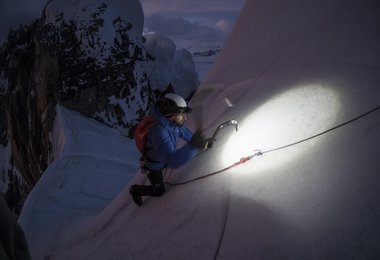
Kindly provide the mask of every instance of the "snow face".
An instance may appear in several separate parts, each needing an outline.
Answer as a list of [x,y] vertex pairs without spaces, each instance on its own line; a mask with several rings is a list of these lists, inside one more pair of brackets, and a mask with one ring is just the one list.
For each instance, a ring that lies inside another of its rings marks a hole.
[[[264,154],[220,173],[185,185],[168,186],[165,194],[158,198],[145,198],[141,209],[135,206],[128,195],[128,184],[103,211],[76,228],[62,225],[55,217],[45,218],[55,225],[55,230],[67,229],[54,236],[54,242],[44,248],[38,248],[32,243],[32,253],[41,256],[49,255],[52,259],[122,259],[127,258],[150,259],[376,259],[380,257],[379,189],[380,151],[380,108],[363,117],[323,135],[287,148]],[[223,169],[232,155],[224,155],[233,150],[233,156],[250,154],[252,149],[268,150],[300,140],[348,121],[379,106],[380,90],[378,31],[380,4],[374,0],[363,2],[342,0],[330,1],[248,1],[245,5],[229,39],[203,84],[191,101],[193,112],[187,123],[191,129],[202,126],[209,137],[221,122],[235,118],[239,123],[239,131],[228,128],[222,130],[212,148],[199,155],[182,168],[175,171],[168,170],[165,179],[171,183],[188,181]],[[21,223],[30,242],[42,237],[46,224],[30,228],[36,220],[31,217],[34,205],[28,202]],[[58,192],[51,180],[40,184],[47,192],[34,191],[30,198],[43,205],[57,207],[57,203],[43,200],[47,195]],[[83,175],[77,175],[77,180],[66,187],[75,187],[67,194],[76,194],[76,183],[83,183]],[[145,176],[138,174],[129,184],[145,182]],[[101,163],[98,157],[89,164]],[[44,210],[47,215],[53,215],[53,210]],[[102,142],[98,135],[92,142]],[[71,204],[62,203],[61,210]],[[77,158],[76,164],[80,164],[83,159]]]
[[[341,109],[338,94],[324,86],[311,85],[303,87],[296,87],[274,96],[261,106],[257,108],[245,118],[239,121],[239,132],[231,135],[231,137],[224,146],[224,153],[221,159],[226,165],[230,165],[245,156],[253,154],[255,149],[259,149],[263,152],[287,145],[312,136],[333,127],[337,122],[337,117]],[[302,148],[289,150],[286,154],[274,162],[269,163],[271,159],[265,156],[256,163],[255,169],[259,170],[263,167],[269,167],[280,168],[294,160],[309,150],[314,149],[313,145],[318,145],[318,140],[313,140],[302,146]],[[226,99],[233,107],[234,102]],[[253,82],[248,82],[244,84],[248,86]]]
[[73,227],[98,214],[104,209],[136,173],[138,166],[138,155],[132,140],[123,137],[114,129],[106,127],[94,120],[83,117],[79,113],[57,106],[57,116],[55,120],[52,138],[54,157],[54,161],[44,173],[25,203],[19,222],[27,232],[28,242],[34,259],[42,259],[49,249],[57,235],[64,233],[67,227]]

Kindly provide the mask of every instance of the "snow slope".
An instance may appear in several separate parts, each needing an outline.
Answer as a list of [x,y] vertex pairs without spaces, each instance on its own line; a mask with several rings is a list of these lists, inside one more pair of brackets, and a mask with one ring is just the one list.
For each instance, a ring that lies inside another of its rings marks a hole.
[[108,205],[136,173],[138,157],[133,141],[122,136],[114,129],[106,127],[94,120],[83,117],[79,113],[57,106],[57,114],[54,125],[53,140],[54,153],[55,157],[53,162],[44,173],[40,180],[28,197],[19,220],[25,231],[31,251],[33,259],[42,259],[50,244],[55,242],[55,238],[61,233],[98,214]]
[[[85,178],[49,178],[50,169],[30,196],[20,220],[30,243],[48,234],[55,240],[43,249],[31,243],[32,254],[40,257],[49,255],[51,259],[374,259],[380,258],[380,221],[380,193],[378,187],[380,183],[380,109],[332,131],[303,142],[298,142],[350,120],[380,105],[380,76],[379,17],[380,5],[376,0],[354,1],[339,0],[327,1],[276,0],[260,1],[247,0],[233,31],[200,89],[192,99],[193,113],[189,120],[190,129],[203,125],[209,137],[218,124],[230,119],[239,121],[239,132],[227,127],[220,132],[213,148],[196,157],[181,169],[167,172],[166,179],[172,183],[190,180],[222,169],[243,156],[252,155],[255,149],[261,149],[265,153],[222,173],[183,185],[169,185],[166,193],[161,198],[147,198],[140,209],[131,203],[126,182],[120,185],[115,199],[98,214],[83,214],[81,224],[63,225],[62,216],[54,217],[54,212],[69,208],[47,200],[49,194],[58,194],[62,191],[50,183],[72,183],[64,197],[60,196],[62,203],[74,198],[82,200],[78,195],[79,185]],[[61,231],[53,235],[52,228],[46,227],[35,218],[39,212],[33,206],[38,204],[44,209],[43,213],[52,216],[46,223]],[[94,150],[104,138],[119,138],[108,133],[104,133],[91,141]],[[77,153],[69,149],[54,164],[63,163]],[[105,168],[112,166],[92,156],[91,162]],[[115,156],[103,144],[101,157]],[[103,178],[91,178],[89,184],[100,187]],[[144,177],[138,173],[130,183],[144,182]],[[72,171],[63,171],[58,174],[68,176]],[[79,172],[86,176],[91,173],[83,169]],[[122,164],[118,156],[113,166]],[[86,162],[76,156],[78,164]],[[98,190],[96,196],[102,196],[103,190]],[[73,211],[72,217],[82,213]],[[119,193],[122,185],[126,187]]]

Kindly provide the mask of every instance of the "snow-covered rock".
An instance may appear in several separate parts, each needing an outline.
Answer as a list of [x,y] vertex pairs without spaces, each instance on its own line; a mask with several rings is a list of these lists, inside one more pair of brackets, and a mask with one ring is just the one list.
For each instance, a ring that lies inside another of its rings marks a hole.
[[94,117],[113,127],[117,128],[122,132],[127,133],[127,129],[135,124],[137,118],[142,116],[149,108],[153,101],[145,67],[151,59],[142,44],[143,14],[140,2],[135,0],[122,1],[116,0],[107,2],[82,0],[72,1],[68,5],[66,1],[55,0],[48,3],[45,9],[43,23],[39,36],[41,45],[57,55],[60,63],[64,64],[60,69],[62,83],[61,95],[63,100],[70,99],[62,104],[75,109],[90,117]]
[[155,34],[146,36],[146,41],[144,45],[146,49],[152,56],[155,60],[151,62],[151,66],[149,74],[149,81],[156,87],[154,88],[164,92],[172,80],[173,74],[174,65],[173,63],[175,55],[176,50],[176,46],[173,41],[166,37]]
[[[105,66],[108,59],[111,55],[117,45],[122,45],[124,41],[132,42],[137,44],[141,41],[144,19],[142,7],[138,0],[129,0],[125,1],[119,0],[106,1],[98,0],[94,1],[86,0],[73,0],[69,1],[61,0],[55,0],[49,2],[45,8],[44,13],[44,25],[51,24],[62,30],[69,23],[75,24],[75,33],[80,45],[81,50],[90,57],[96,58],[101,65]],[[129,58],[132,58],[134,54],[134,48],[131,44],[128,51],[130,51]]]
[[171,83],[175,92],[179,94],[184,97],[189,98],[193,95],[197,88],[199,84],[198,75],[196,71],[195,64],[193,60],[192,55],[187,49],[181,49],[176,51],[175,55],[174,66],[174,74]]
[[199,84],[198,76],[192,56],[190,52],[184,49],[180,49],[176,50],[176,46],[173,40],[166,37],[155,34],[145,36],[147,40],[145,46],[148,52],[152,55],[155,60],[152,64],[151,70],[149,74],[149,78],[152,88],[162,91],[166,91],[168,86],[176,93],[182,96],[186,99],[190,98],[198,86]]

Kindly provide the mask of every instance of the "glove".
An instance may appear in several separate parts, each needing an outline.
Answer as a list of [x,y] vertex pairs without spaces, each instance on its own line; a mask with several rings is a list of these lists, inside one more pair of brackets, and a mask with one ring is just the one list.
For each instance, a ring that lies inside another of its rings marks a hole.
[[206,142],[205,138],[202,133],[202,131],[201,129],[197,129],[193,135],[190,141],[190,143],[193,147],[197,149],[202,150],[205,148]]

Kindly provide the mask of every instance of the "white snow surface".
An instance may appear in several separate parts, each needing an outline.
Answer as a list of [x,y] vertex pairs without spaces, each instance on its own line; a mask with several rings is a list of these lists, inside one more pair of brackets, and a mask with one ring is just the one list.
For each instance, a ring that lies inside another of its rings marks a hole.
[[54,123],[53,144],[54,161],[44,173],[40,180],[28,197],[19,219],[27,233],[29,245],[34,259],[43,259],[44,255],[49,247],[61,233],[98,214],[104,209],[124,187],[135,174],[138,168],[137,162],[139,158],[133,141],[121,136],[116,130],[104,126],[94,120],[83,117],[79,113],[57,106],[57,115]]
[[255,149],[262,149],[263,155],[254,157],[245,163],[218,174],[183,185],[168,186],[165,194],[158,198],[146,198],[141,209],[133,204],[128,194],[129,184],[142,183],[147,179],[137,171],[138,156],[131,141],[127,141],[111,130],[60,107],[55,124],[55,159],[30,195],[24,207],[20,220],[35,259],[111,259],[380,259],[380,192],[378,187],[380,183],[380,111],[376,110],[368,115],[315,138],[276,151],[272,150],[307,138],[350,120],[380,105],[380,75],[379,18],[380,4],[377,0],[356,1],[338,0],[307,1],[295,0],[247,0],[228,41],[190,104],[194,109],[188,121],[191,130],[203,126],[208,137],[221,122],[232,119],[239,121],[238,133],[231,126],[221,130],[212,148],[196,157],[180,169],[167,172],[166,179],[172,183],[190,180],[222,169],[243,156],[252,155]]

